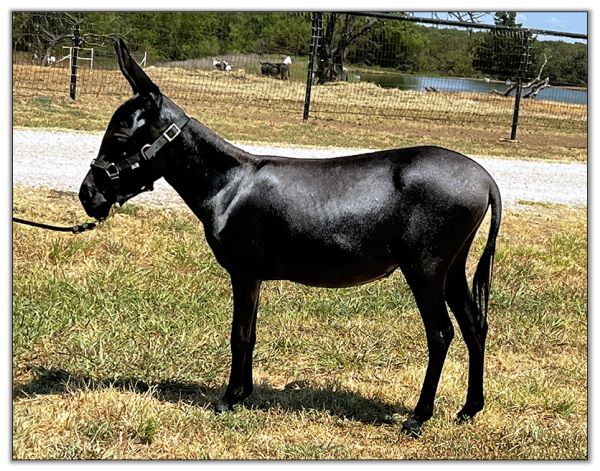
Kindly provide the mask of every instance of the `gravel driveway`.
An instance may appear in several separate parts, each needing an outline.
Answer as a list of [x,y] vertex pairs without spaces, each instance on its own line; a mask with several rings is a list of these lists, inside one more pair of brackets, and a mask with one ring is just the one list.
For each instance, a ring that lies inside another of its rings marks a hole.
[[[30,130],[13,130],[13,184],[35,187],[44,186],[60,190],[77,192],[80,184],[99,148],[102,135],[86,133]],[[530,161],[508,160],[473,156],[477,161],[489,171],[499,185],[505,207],[517,205],[519,201],[549,202],[583,206],[587,205],[587,165],[580,163],[551,163]],[[373,151],[368,149],[267,147],[242,144],[238,146],[254,154],[266,154],[296,157],[320,157],[324,158]],[[144,193],[136,198],[136,202],[175,208],[185,207],[179,197],[164,180],[160,179],[156,184],[154,192]]]

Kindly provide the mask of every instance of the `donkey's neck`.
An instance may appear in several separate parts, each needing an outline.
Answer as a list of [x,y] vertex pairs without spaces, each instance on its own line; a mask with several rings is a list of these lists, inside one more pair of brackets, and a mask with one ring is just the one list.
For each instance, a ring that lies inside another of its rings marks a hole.
[[179,194],[198,217],[204,219],[219,206],[225,203],[222,199],[233,198],[239,182],[251,167],[254,159],[252,155],[227,142],[202,124],[192,118],[181,134],[182,140],[170,159],[165,179]]
[[245,161],[249,158],[252,158],[250,154],[226,141],[211,130],[194,119],[191,119],[188,126],[190,130],[188,137],[189,144],[194,147],[195,155],[200,157],[204,162],[204,157],[209,157],[216,156],[220,164],[234,166]]

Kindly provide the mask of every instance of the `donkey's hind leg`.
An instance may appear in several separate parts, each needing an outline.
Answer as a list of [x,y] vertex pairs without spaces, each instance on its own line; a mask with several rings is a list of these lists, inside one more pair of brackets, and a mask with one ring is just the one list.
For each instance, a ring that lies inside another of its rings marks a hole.
[[484,403],[483,383],[485,343],[488,329],[487,321],[478,311],[469,288],[466,273],[466,261],[472,240],[472,236],[463,246],[448,271],[446,279],[445,298],[458,323],[468,350],[469,356],[468,384],[467,397],[464,407],[457,413],[457,419],[461,421],[472,418],[478,412],[483,409]]

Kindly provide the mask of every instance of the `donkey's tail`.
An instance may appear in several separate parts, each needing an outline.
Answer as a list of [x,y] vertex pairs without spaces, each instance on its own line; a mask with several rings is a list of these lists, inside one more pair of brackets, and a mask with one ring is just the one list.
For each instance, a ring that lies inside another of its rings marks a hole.
[[489,233],[487,242],[481,257],[477,265],[473,280],[473,287],[472,291],[475,305],[477,309],[477,315],[479,322],[482,327],[487,324],[487,320],[489,296],[493,273],[493,269],[496,241],[501,220],[502,207],[500,194],[497,185],[492,181],[489,197],[489,205],[491,205],[491,219]]

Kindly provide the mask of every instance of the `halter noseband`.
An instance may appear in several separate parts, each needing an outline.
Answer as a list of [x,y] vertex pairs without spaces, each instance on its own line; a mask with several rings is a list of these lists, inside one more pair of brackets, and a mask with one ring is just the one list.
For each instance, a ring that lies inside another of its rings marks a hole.
[[175,139],[191,119],[184,114],[181,118],[174,122],[163,131],[159,137],[150,144],[146,144],[141,148],[139,152],[119,162],[109,162],[101,158],[92,159],[91,165],[92,173],[104,177],[104,181],[107,181],[114,193],[117,202],[121,205],[131,198],[144,191],[153,191],[153,186],[154,178],[148,178],[133,192],[124,191],[124,185],[122,181],[122,173],[130,173],[140,168],[144,162],[149,162],[154,159],[160,150]]

